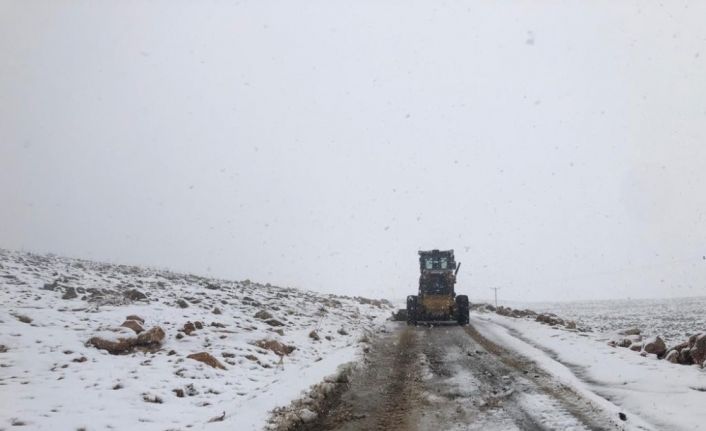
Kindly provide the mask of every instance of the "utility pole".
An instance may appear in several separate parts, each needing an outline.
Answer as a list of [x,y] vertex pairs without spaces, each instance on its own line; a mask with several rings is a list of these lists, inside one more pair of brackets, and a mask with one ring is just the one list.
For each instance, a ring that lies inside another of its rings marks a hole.
[[498,307],[497,298],[497,291],[501,288],[497,287],[494,287],[489,289],[495,290],[494,291],[495,297],[495,305],[496,309]]

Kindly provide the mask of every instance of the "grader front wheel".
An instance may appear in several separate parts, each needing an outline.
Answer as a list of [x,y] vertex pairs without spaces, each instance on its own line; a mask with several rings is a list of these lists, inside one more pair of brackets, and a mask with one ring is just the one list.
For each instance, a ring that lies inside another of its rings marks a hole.
[[455,299],[456,305],[456,314],[457,312],[456,319],[458,324],[463,326],[469,324],[469,303],[467,295],[457,295]]
[[406,307],[407,313],[407,325],[417,325],[417,296],[413,295],[407,296],[407,303]]

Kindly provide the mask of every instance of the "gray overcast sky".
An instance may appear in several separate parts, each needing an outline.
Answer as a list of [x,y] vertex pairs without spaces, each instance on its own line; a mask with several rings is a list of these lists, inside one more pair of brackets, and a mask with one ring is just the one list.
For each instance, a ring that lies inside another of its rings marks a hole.
[[491,296],[488,286],[502,286],[504,298],[532,300],[705,295],[706,291],[706,192],[706,25],[706,2],[608,1],[242,1],[238,2],[20,1],[0,0],[0,246],[124,263],[160,266],[227,278],[252,280],[339,293],[400,297],[416,291],[418,248],[455,248],[462,265],[459,287],[474,299]]

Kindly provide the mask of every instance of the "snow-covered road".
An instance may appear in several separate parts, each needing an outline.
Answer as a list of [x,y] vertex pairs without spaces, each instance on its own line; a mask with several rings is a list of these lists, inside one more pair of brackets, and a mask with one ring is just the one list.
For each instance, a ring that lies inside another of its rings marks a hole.
[[549,430],[654,429],[631,414],[626,422],[619,417],[620,409],[595,395],[584,391],[577,385],[568,385],[564,376],[555,376],[538,363],[529,359],[516,349],[497,343],[484,335],[491,323],[476,320],[471,326],[408,327],[400,323],[390,323],[388,335],[377,340],[363,367],[353,373],[348,390],[340,394],[333,407],[322,413],[317,420],[303,425],[297,429],[316,430],[422,430],[435,429],[458,430]]
[[540,324],[531,319],[511,318],[491,313],[479,313],[472,316],[472,325],[487,338],[512,350],[517,351],[567,386],[571,387],[613,415],[623,411],[627,416],[626,425],[632,426],[639,422],[645,428],[688,431],[706,429],[706,411],[703,407],[706,402],[706,372],[697,365],[685,366],[658,359],[653,355],[641,356],[638,352],[608,346],[606,342],[611,334],[577,332]]

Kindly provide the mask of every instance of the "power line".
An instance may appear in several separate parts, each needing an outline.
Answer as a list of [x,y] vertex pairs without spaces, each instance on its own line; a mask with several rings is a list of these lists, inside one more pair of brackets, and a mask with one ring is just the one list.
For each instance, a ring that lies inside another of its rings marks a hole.
[[494,290],[495,298],[495,305],[496,309],[498,307],[497,298],[497,291],[501,288],[499,287],[491,287],[490,289]]

